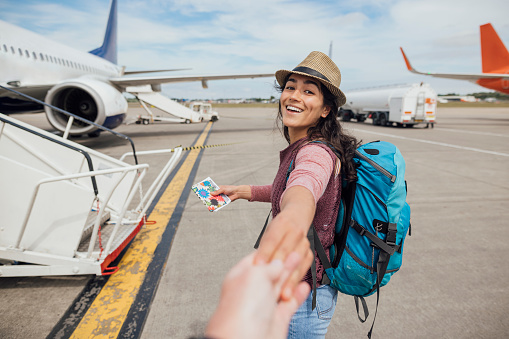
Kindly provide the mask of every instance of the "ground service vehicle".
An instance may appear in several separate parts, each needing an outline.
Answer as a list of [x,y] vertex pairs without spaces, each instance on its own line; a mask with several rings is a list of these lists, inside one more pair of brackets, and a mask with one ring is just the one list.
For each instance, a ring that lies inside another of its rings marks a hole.
[[436,116],[437,94],[427,83],[416,83],[416,84],[380,87],[357,90],[346,92],[347,102],[340,109],[339,114],[344,122],[355,118],[358,122],[364,122],[367,118],[371,118],[374,125],[389,126],[393,125],[409,127],[422,123],[433,126],[436,121]]
[[189,107],[192,110],[199,113],[201,116],[203,121],[216,121],[220,118],[217,112],[212,110],[211,104],[209,103],[197,102],[192,102]]

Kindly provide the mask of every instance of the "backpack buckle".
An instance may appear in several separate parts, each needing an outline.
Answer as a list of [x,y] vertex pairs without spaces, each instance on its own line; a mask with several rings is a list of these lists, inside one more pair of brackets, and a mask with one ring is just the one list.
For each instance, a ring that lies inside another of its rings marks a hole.
[[391,246],[393,247],[396,246],[397,230],[397,224],[395,223],[389,223],[388,228],[388,230],[386,238],[386,243]]

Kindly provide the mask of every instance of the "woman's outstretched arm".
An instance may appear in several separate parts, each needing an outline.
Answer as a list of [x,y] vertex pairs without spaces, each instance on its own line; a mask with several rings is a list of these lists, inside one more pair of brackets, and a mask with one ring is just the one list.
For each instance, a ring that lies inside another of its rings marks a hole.
[[[304,258],[312,256],[306,236],[313,219],[315,212],[315,199],[312,193],[306,188],[302,186],[293,186],[286,191],[281,202],[281,211],[272,221],[269,225],[262,239],[255,258],[261,262],[270,262],[273,260],[279,260],[284,261],[291,252],[296,252]],[[281,295],[283,299],[291,298],[294,289],[308,269],[308,267],[302,266],[289,278],[282,291]],[[306,241],[302,240],[305,237]]]

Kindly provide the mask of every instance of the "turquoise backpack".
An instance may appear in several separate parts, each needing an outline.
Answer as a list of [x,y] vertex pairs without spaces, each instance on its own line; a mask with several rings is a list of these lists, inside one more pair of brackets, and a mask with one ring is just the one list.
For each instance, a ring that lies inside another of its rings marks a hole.
[[[319,241],[314,243],[317,253],[324,266],[329,282],[322,280],[322,284],[328,284],[345,294],[354,296],[359,320],[364,322],[369,314],[364,297],[377,292],[377,308],[379,299],[379,289],[388,283],[391,278],[401,267],[404,241],[410,226],[410,208],[406,201],[407,190],[405,178],[405,162],[399,150],[392,144],[381,140],[362,145],[356,151],[354,159],[357,166],[357,181],[343,186],[342,198],[335,229],[336,233],[334,243],[329,252],[332,263],[328,261],[324,250]],[[359,301],[362,305],[365,316],[363,320],[359,313]],[[371,336],[376,315],[376,310],[373,324],[367,336]]]

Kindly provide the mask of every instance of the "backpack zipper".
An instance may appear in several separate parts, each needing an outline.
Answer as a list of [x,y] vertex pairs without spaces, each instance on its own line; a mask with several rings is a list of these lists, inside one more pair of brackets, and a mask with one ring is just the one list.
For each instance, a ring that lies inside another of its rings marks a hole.
[[358,157],[372,165],[372,166],[385,176],[388,177],[391,181],[393,184],[396,180],[396,176],[391,174],[391,173],[374,161],[361,153],[357,150],[356,149],[355,153]]

